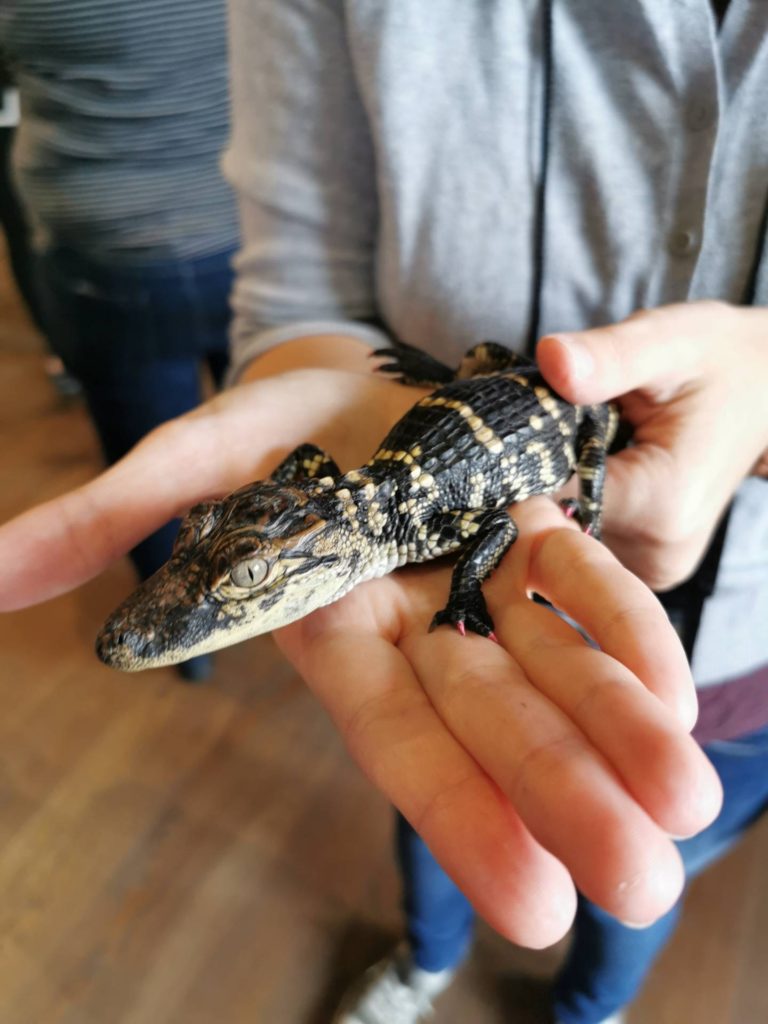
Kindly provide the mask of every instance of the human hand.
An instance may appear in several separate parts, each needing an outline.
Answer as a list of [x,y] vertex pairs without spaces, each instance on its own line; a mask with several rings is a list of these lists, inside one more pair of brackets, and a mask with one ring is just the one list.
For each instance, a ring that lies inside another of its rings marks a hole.
[[[362,767],[413,822],[483,915],[503,933],[524,944],[545,945],[562,936],[574,910],[573,880],[597,901],[630,922],[646,923],[668,908],[682,883],[678,859],[665,833],[687,834],[703,827],[716,811],[719,789],[706,761],[686,733],[694,718],[694,698],[689,673],[674,634],[652,596],[597,543],[574,530],[549,501],[539,500],[516,510],[522,536],[486,589],[501,645],[426,627],[448,592],[448,570],[433,565],[366,584],[340,602],[279,633],[278,641],[326,705]],[[109,472],[79,490],[29,512],[0,530],[0,608],[11,609],[61,593],[95,574],[158,524],[194,502],[266,474],[299,441],[314,440],[348,466],[362,461],[415,396],[414,391],[371,376],[332,371],[300,371],[232,390],[194,413],[159,429]],[[605,649],[594,652],[552,613],[526,600],[527,587],[545,594],[583,623]]]
[[[478,910],[495,928],[519,944],[548,945],[565,934],[575,908],[574,884],[597,903],[627,922],[646,925],[670,908],[682,886],[681,862],[667,834],[690,835],[707,825],[719,808],[720,786],[710,764],[687,733],[695,718],[695,695],[683,651],[656,598],[599,543],[570,527],[551,500],[538,498],[515,508],[520,536],[484,589],[500,644],[443,628],[427,633],[432,614],[446,601],[450,570],[436,565],[402,571],[359,587],[341,601],[275,633],[277,642],[330,712],[358,763],[407,817]],[[582,624],[602,647],[596,651],[552,611],[527,599],[530,589],[543,594]]]
[[290,450],[309,440],[332,452],[343,469],[366,460],[391,425],[418,398],[419,392],[369,374],[327,369],[306,369],[286,372],[228,390],[188,414],[159,427],[140,442],[125,458],[85,485],[26,512],[0,528],[0,611],[9,611],[52,598],[91,579],[161,525],[203,499],[224,495],[252,480],[265,478]]
[[624,564],[656,591],[667,590],[686,579],[695,569],[720,518],[742,480],[752,472],[760,473],[768,443],[768,406],[764,394],[768,370],[768,309],[732,307],[719,302],[696,302],[639,312],[621,323],[592,330],[548,336],[540,342],[536,354],[543,373],[555,389],[571,402],[590,403],[618,399],[623,415],[634,427],[634,445],[609,458],[606,482],[603,539]]

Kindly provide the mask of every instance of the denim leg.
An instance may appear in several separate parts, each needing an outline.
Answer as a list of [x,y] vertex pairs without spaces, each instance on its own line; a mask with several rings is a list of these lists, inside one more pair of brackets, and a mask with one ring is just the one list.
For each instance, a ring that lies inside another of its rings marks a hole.
[[[674,930],[680,913],[681,903],[647,929],[629,929],[587,900],[580,897],[571,950],[555,983],[554,1006],[556,1019],[564,1024],[597,1024],[633,1000],[655,960]],[[696,837],[677,843],[689,881],[727,851],[768,806],[768,729],[763,729],[739,740],[713,743],[704,748],[719,774],[724,790],[723,810],[714,823]]]
[[652,964],[672,934],[679,918],[680,904],[647,929],[630,929],[586,899],[580,896],[570,952],[557,978],[554,996],[554,1008],[557,1021],[563,1024],[597,1024],[633,1000]]
[[[227,351],[231,273],[229,254],[138,268],[102,267],[68,250],[55,249],[38,259],[39,286],[52,347],[80,382],[108,464],[114,463],[155,427],[194,408],[201,401],[200,366],[207,359],[218,377]],[[130,554],[140,576],[146,578],[168,559],[179,526],[176,519],[139,544]]]
[[466,955],[472,939],[474,912],[469,902],[436,861],[424,842],[403,817],[398,814],[396,824],[397,851],[403,882],[403,896],[409,942],[414,964],[421,969],[434,972],[457,967]]
[[41,314],[34,273],[34,259],[30,244],[30,231],[24,211],[14,186],[11,165],[11,152],[15,129],[8,127],[0,127],[0,225],[5,236],[13,276],[30,314],[39,330],[43,329]]
[[[100,438],[106,461],[111,464],[119,459],[156,426],[193,408],[200,402],[201,394],[198,360],[189,358],[160,359],[126,368],[115,378],[104,374],[97,377],[87,371],[79,377],[90,414]],[[178,531],[179,519],[172,519],[142,541],[129,553],[140,578],[145,579],[157,570],[169,557]]]

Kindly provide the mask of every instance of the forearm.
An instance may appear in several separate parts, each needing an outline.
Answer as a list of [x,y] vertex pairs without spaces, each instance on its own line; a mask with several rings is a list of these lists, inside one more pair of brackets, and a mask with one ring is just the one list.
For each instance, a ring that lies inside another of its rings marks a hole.
[[[279,384],[279,398],[271,414],[267,414],[265,436],[279,437],[290,447],[309,441],[327,450],[344,469],[370,457],[373,448],[414,399],[409,390],[373,375],[369,358],[370,346],[353,337],[341,335],[315,335],[292,339],[262,353],[244,367],[237,380],[246,398],[250,386],[272,380]],[[263,400],[264,392],[260,389],[258,396]]]
[[[378,208],[375,161],[365,113],[359,97],[344,30],[345,21],[341,1],[311,6],[287,2],[276,6],[266,0],[233,0],[231,7],[232,140],[224,159],[225,172],[239,199],[242,240],[232,301],[234,317],[231,339],[231,382],[260,379],[301,368],[364,370],[366,349],[386,343],[386,333],[372,326],[379,312],[376,282]],[[307,129],[322,124],[323,132]]]
[[264,434],[290,447],[309,441],[327,450],[344,470],[367,461],[396,422],[426,393],[426,389],[404,386],[372,371],[369,346],[354,337],[335,335],[296,338],[264,353],[246,367],[240,377],[241,386],[232,390],[241,394],[242,403],[271,401],[271,410],[262,408],[261,421],[266,424]]
[[370,372],[369,354],[372,349],[364,342],[351,336],[338,334],[298,337],[268,350],[255,358],[242,369],[239,379],[243,383],[262,379],[286,372],[310,368],[341,370],[362,373]]

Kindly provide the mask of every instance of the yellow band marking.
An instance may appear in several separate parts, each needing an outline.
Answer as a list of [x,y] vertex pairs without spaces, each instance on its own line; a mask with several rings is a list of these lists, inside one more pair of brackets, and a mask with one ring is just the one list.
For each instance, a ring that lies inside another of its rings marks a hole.
[[427,396],[418,403],[421,407],[446,407],[456,412],[466,421],[476,440],[483,445],[493,454],[500,454],[504,448],[502,440],[495,433],[475,412],[470,405],[454,399],[449,399],[443,396]]

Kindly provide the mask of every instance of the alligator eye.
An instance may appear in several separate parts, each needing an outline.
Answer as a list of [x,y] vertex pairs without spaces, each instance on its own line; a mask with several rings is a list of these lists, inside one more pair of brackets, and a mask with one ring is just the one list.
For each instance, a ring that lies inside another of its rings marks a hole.
[[253,588],[259,584],[266,578],[269,568],[268,564],[263,558],[253,557],[244,560],[233,567],[230,573],[231,582],[236,586],[245,589]]

